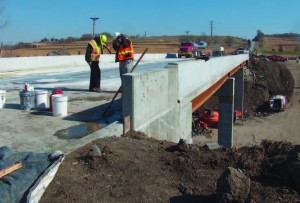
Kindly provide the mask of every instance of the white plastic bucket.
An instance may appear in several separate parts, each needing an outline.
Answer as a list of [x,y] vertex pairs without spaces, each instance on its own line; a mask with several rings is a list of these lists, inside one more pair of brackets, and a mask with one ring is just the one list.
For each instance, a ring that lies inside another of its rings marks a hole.
[[35,103],[36,108],[41,109],[46,109],[47,107],[48,96],[48,92],[43,90],[37,90],[35,91],[36,95],[35,93],[36,99],[36,105]]
[[53,116],[57,116],[62,117],[67,116],[67,107],[68,97],[62,94],[57,94],[52,96],[52,108]]
[[0,109],[4,107],[6,100],[6,91],[2,90],[0,90]]

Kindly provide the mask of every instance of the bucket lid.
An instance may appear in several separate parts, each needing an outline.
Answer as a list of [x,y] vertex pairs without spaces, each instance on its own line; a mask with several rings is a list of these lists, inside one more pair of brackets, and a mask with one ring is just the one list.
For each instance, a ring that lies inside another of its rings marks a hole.
[[36,94],[35,91],[20,91],[20,95],[30,95],[31,96]]
[[48,94],[48,91],[44,90],[35,90],[35,93],[38,94]]

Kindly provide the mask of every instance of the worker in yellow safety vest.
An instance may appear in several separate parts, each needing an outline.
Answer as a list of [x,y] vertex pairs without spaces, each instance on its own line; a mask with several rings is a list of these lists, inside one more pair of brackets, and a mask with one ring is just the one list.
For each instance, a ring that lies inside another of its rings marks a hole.
[[86,50],[85,59],[86,61],[89,65],[91,70],[90,75],[90,80],[89,91],[94,92],[102,92],[104,91],[100,88],[101,80],[101,71],[99,65],[99,63],[100,55],[103,54],[103,49],[106,48],[110,54],[112,53],[110,48],[106,45],[107,40],[107,36],[105,35],[99,35],[94,38],[94,39],[89,41]]
[[122,81],[122,76],[123,74],[131,72],[132,68],[133,68],[134,52],[132,42],[127,36],[118,32],[116,32],[115,35],[115,39],[113,42],[113,47],[116,52],[115,57],[115,62],[119,62],[119,69],[121,81]]

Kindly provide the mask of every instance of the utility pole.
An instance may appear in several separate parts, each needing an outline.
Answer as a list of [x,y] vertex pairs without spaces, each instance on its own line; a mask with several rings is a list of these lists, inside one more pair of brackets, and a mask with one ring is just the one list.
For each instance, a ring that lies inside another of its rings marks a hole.
[[213,25],[214,21],[212,21],[210,22],[211,32],[211,38],[213,35]]
[[185,31],[186,35],[186,42],[188,42],[188,36],[190,31]]
[[93,20],[93,39],[95,36],[95,24],[96,20],[100,19],[98,18],[100,17],[92,17],[89,19]]

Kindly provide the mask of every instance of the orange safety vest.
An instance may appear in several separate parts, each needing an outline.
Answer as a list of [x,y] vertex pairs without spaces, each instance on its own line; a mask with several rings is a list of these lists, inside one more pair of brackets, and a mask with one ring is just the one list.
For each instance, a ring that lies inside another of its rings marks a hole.
[[99,61],[100,56],[101,48],[96,42],[95,40],[91,40],[90,42],[89,40],[89,44],[92,46],[93,50],[92,54],[91,55],[91,61]]
[[130,42],[130,46],[125,48],[121,45],[123,44],[120,45],[118,52],[118,57],[119,61],[122,61],[130,59],[134,59],[134,52],[131,40],[130,40],[127,38]]

